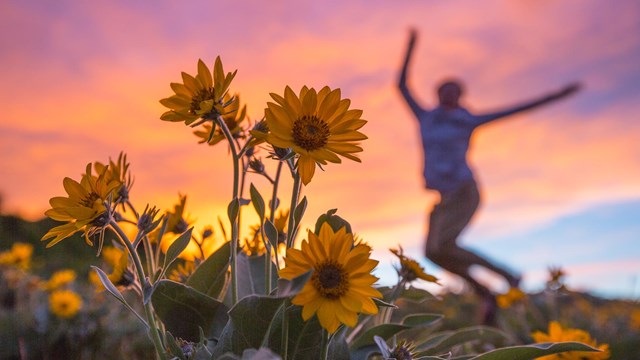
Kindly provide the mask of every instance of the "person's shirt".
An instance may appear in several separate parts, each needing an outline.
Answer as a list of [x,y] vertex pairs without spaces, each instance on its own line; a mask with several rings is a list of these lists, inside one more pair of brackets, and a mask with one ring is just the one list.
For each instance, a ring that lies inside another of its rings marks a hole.
[[467,182],[474,180],[473,172],[467,161],[467,154],[472,133],[475,128],[487,120],[482,117],[474,116],[462,107],[448,110],[438,107],[430,111],[422,110],[417,116],[419,123],[424,153],[424,177],[427,188],[436,190],[442,193],[447,193],[455,190]]

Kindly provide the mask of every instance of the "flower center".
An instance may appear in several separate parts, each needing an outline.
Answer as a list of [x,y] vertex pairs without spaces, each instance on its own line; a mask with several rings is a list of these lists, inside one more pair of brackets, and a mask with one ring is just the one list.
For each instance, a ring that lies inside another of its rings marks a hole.
[[391,357],[396,359],[399,360],[412,360],[413,358],[412,353],[407,349],[403,346],[399,346],[395,348],[391,354]]
[[415,268],[416,265],[408,261],[405,262],[401,261],[401,274],[404,278],[406,281],[411,282],[417,279],[418,278],[418,274]]
[[214,87],[205,88],[199,89],[197,93],[192,97],[192,101],[190,106],[189,113],[193,115],[198,115],[198,111],[201,110],[200,105],[202,101],[210,100],[214,99]]
[[90,192],[88,196],[80,201],[80,205],[90,208],[93,208],[93,206],[96,200],[100,199],[100,196],[94,192]]
[[319,149],[326,145],[330,134],[328,123],[314,115],[305,115],[295,120],[293,128],[293,138],[295,143],[299,146],[308,151]]
[[181,234],[187,231],[189,225],[185,219],[184,218],[180,218],[174,228],[169,230],[170,231],[176,234]]
[[321,264],[317,265],[315,271],[312,276],[311,279],[313,285],[322,296],[329,299],[337,299],[343,296],[348,290],[349,286],[347,273],[341,265],[331,259]]

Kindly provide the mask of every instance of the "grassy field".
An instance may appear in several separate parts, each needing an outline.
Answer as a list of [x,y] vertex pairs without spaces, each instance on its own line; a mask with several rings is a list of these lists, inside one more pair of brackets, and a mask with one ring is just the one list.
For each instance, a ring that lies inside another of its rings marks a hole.
[[[33,252],[29,267],[18,276],[9,268],[1,266],[0,291],[0,359],[58,359],[146,359],[153,349],[144,329],[133,315],[103,292],[98,292],[88,280],[90,265],[103,265],[100,258],[96,258],[96,249],[87,246],[78,235],[46,250],[39,238],[55,223],[49,219],[32,223],[13,216],[0,216],[0,252],[10,249],[15,242],[33,244]],[[640,360],[640,303],[626,299],[606,299],[562,288],[527,295],[525,299],[499,311],[497,330],[504,334],[494,346],[503,346],[533,343],[532,333],[536,331],[546,332],[549,321],[558,321],[564,326],[587,331],[600,344],[609,344],[612,360]],[[433,331],[445,333],[449,331],[472,327],[478,324],[478,305],[473,294],[444,294],[436,298],[416,289],[414,299],[401,299],[392,319],[399,320],[408,315],[419,313],[431,313],[444,315]],[[72,317],[66,318],[53,315],[46,288],[53,274],[63,269],[69,269],[76,273],[70,288],[82,298],[82,308]],[[479,341],[470,341],[452,349],[453,354],[486,351],[488,345]]]

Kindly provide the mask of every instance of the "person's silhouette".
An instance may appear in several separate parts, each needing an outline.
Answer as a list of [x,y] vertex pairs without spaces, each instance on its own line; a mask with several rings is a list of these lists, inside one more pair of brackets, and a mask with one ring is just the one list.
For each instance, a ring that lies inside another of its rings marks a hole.
[[482,266],[504,277],[511,287],[518,287],[520,278],[477,254],[459,246],[457,242],[458,236],[468,224],[478,207],[480,199],[478,189],[472,170],[467,161],[467,155],[471,134],[477,127],[491,121],[546,104],[572,94],[579,89],[579,84],[571,84],[561,90],[509,109],[485,115],[474,115],[459,105],[459,100],[464,91],[459,81],[451,80],[442,83],[438,88],[439,106],[432,109],[425,108],[418,103],[407,85],[407,74],[418,32],[411,30],[406,54],[400,74],[398,85],[403,97],[418,120],[424,154],[424,176],[427,188],[438,191],[440,195],[440,201],[431,212],[425,250],[426,257],[442,268],[463,278],[483,300],[483,322],[490,325],[494,322],[496,309],[495,298],[491,291],[471,276],[469,270],[472,265]]

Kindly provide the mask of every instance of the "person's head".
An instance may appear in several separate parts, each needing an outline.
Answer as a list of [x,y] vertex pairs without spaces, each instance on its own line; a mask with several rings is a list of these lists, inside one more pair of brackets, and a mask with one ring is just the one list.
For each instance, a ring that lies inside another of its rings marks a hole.
[[448,80],[441,83],[437,90],[440,105],[446,108],[455,108],[459,107],[459,100],[463,92],[462,86],[460,82],[456,80]]

